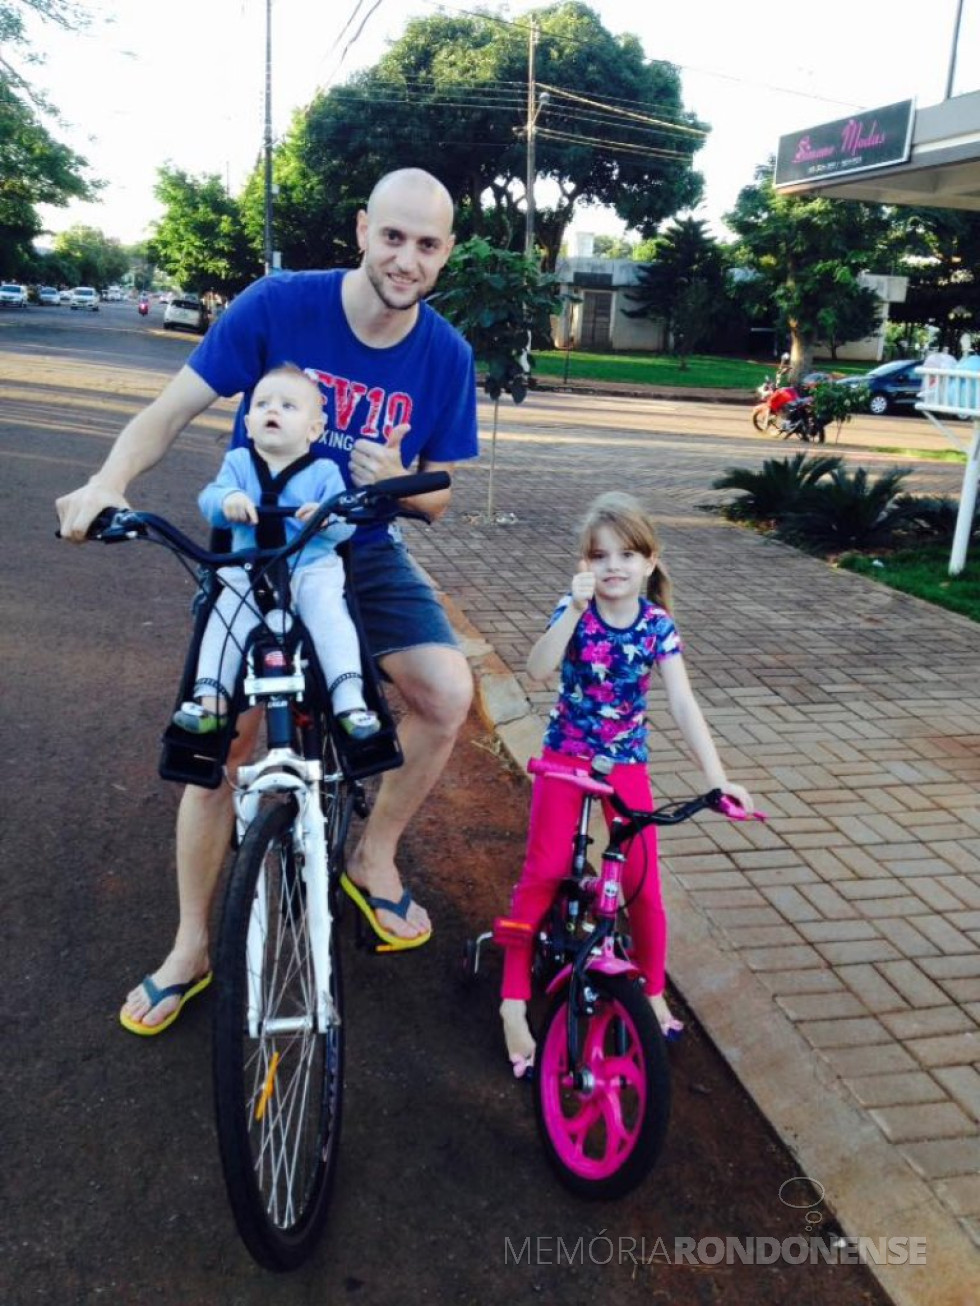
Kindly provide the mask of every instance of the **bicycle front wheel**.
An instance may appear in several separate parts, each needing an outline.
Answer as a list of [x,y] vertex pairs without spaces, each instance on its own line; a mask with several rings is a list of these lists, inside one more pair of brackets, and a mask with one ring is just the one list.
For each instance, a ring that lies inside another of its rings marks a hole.
[[654,1165],[666,1136],[670,1107],[669,1069],[664,1041],[652,1009],[638,984],[628,976],[588,973],[585,982],[592,995],[588,1010],[574,1015],[580,1051],[579,1067],[572,1068],[569,1052],[569,987],[558,992],[546,1015],[537,1050],[534,1082],[537,1123],[549,1160],[565,1186],[581,1197],[605,1199],[620,1198],[639,1184]]
[[222,1167],[238,1231],[253,1257],[267,1269],[295,1269],[311,1255],[325,1222],[339,1152],[344,1062],[340,961],[334,928],[330,928],[331,974],[330,996],[335,1020],[323,1034],[317,1028],[317,997],[302,859],[294,839],[296,804],[291,801],[264,809],[249,827],[236,858],[227,889],[217,956],[218,995],[215,1011],[213,1050],[216,1119]]

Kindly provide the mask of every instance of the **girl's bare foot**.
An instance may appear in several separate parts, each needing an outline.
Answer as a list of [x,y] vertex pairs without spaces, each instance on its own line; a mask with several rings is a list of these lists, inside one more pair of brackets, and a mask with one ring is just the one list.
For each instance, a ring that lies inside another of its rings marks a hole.
[[[185,956],[174,951],[169,954],[163,963],[150,977],[158,989],[164,989],[172,985],[191,982],[205,975],[210,970],[207,952]],[[152,1028],[161,1023],[178,1007],[180,1000],[177,996],[166,997],[153,1006],[142,981],[127,996],[120,1013],[133,1022]]]
[[535,1043],[527,1021],[527,1003],[523,1000],[503,999],[499,1008],[507,1052],[515,1078],[524,1078],[533,1067],[535,1051]]
[[664,1037],[669,1041],[678,1038],[684,1029],[684,1024],[672,1015],[663,993],[656,995],[650,995],[648,999],[657,1019]]

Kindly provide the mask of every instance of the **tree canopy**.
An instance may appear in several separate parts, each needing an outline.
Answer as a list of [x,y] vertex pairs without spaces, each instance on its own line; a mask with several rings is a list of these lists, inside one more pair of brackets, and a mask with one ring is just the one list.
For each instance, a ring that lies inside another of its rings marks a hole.
[[740,239],[734,257],[751,273],[745,289],[774,303],[785,320],[792,344],[791,374],[796,377],[810,368],[814,344],[836,333],[836,344],[842,343],[845,324],[849,340],[869,334],[877,323],[877,309],[871,311],[873,296],[857,282],[861,271],[874,271],[880,257],[887,256],[890,221],[883,207],[862,202],[782,195],[772,185],[772,162],[757,169],[755,181],[740,192],[734,210],[724,219]]
[[892,306],[891,317],[896,322],[934,327],[939,333],[938,344],[958,353],[959,339],[964,330],[980,332],[980,214],[956,210],[924,208],[910,208],[895,212],[896,241],[902,252],[902,271],[910,277],[906,302]]
[[92,198],[99,187],[85,176],[86,160],[52,137],[41,116],[54,110],[29,80],[20,63],[37,63],[39,58],[31,49],[24,22],[28,12],[65,28],[76,28],[87,22],[84,11],[65,0],[0,0],[0,276],[21,276],[35,263],[32,240],[44,230],[35,207],[40,204],[63,206],[73,198]]
[[480,13],[415,19],[376,66],[321,95],[296,119],[276,158],[276,242],[289,266],[343,262],[353,257],[353,219],[379,175],[405,165],[424,167],[442,179],[458,205],[460,235],[480,234],[506,248],[523,246],[530,22],[536,24],[535,71],[538,110],[535,125],[537,175],[555,181],[560,199],[550,208],[538,209],[536,234],[552,267],[578,202],[610,205],[631,228],[651,236],[665,217],[699,202],[703,181],[691,164],[708,131],[682,104],[680,77],[675,65],[646,58],[637,37],[611,35],[587,4],[566,0],[507,24]]
[[219,176],[215,174],[195,178],[180,170],[164,167],[159,169],[155,195],[166,208],[163,217],[155,223],[148,250],[151,260],[175,279],[183,290],[199,292],[212,291],[224,295],[236,294],[262,273],[261,261],[257,249],[246,233],[238,202],[228,195]]

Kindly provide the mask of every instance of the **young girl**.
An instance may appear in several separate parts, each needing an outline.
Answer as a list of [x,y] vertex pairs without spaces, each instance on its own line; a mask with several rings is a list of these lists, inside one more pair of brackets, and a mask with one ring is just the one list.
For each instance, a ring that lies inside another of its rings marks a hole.
[[[741,786],[730,784],[687,678],[679,635],[670,614],[671,591],[653,521],[636,500],[623,493],[606,493],[592,503],[582,527],[579,568],[545,632],[531,650],[527,665],[530,676],[542,680],[561,665],[560,691],[544,737],[543,759],[581,760],[584,771],[593,757],[600,754],[616,762],[608,781],[631,809],[652,811],[653,799],[647,767],[646,696],[652,667],[660,671],[672,717],[703,772],[707,788],[720,788],[751,813],[752,800]],[[513,895],[510,918],[538,927],[552,902],[558,883],[568,873],[571,845],[578,819],[581,798],[572,786],[540,776],[534,780],[525,864]],[[649,826],[629,847],[623,883],[630,914],[635,960],[644,977],[650,1002],[666,1037],[678,1037],[684,1025],[673,1017],[664,998],[667,928],[659,881],[656,830]],[[507,1051],[516,1078],[524,1077],[533,1065],[535,1044],[525,1015],[531,987],[532,942],[507,944],[504,959],[501,1014]],[[606,820],[611,822],[612,810],[604,805]]]

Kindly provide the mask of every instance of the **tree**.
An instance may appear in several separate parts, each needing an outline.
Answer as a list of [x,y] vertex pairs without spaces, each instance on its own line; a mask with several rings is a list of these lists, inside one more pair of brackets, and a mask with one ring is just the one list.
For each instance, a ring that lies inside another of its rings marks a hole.
[[980,215],[966,211],[923,208],[897,210],[895,217],[896,237],[902,256],[900,267],[910,278],[906,301],[891,308],[891,319],[908,326],[933,327],[938,331],[937,346],[958,353],[960,336],[965,329],[980,330]]
[[593,244],[593,253],[595,258],[612,259],[632,259],[635,244],[624,237],[617,237],[605,235],[596,235]]
[[376,66],[320,96],[297,118],[277,158],[277,232],[283,232],[281,248],[324,264],[337,259],[323,257],[351,238],[352,214],[381,174],[410,163],[430,170],[445,183],[457,204],[460,235],[480,234],[505,247],[520,248],[523,243],[529,22],[537,23],[536,81],[550,96],[535,123],[537,174],[556,181],[560,197],[554,208],[538,210],[536,234],[552,269],[566,228],[580,202],[610,205],[630,227],[651,236],[666,217],[699,201],[703,182],[691,165],[707,131],[683,106],[678,69],[660,60],[647,61],[637,37],[609,34],[593,11],[578,0],[566,0],[506,25],[482,14],[416,19]]
[[[53,248],[61,274],[61,279],[102,289],[120,279],[129,268],[130,258],[117,240],[106,237],[101,230],[77,223],[55,237]],[[65,276],[66,268],[70,273]]]
[[686,357],[709,339],[716,325],[718,308],[726,299],[725,258],[720,246],[708,235],[706,221],[689,218],[671,223],[649,248],[650,261],[638,268],[638,285],[625,296],[640,306],[626,312],[629,317],[650,317],[663,319],[671,349],[680,356],[682,371],[686,368]]
[[72,198],[93,199],[99,185],[85,177],[86,160],[54,139],[43,123],[40,115],[53,112],[52,107],[34,87],[14,60],[17,53],[23,54],[25,62],[37,63],[40,59],[30,48],[24,22],[27,11],[67,29],[81,27],[87,21],[83,10],[62,0],[21,0],[16,4],[0,0],[0,276],[19,276],[35,264],[32,242],[43,229],[35,207],[40,204],[65,205]]
[[880,324],[882,313],[881,303],[877,294],[870,287],[858,284],[838,284],[835,289],[833,299],[818,310],[816,316],[819,339],[829,347],[831,360],[836,360],[839,347],[849,341],[862,339],[872,335]]
[[194,178],[182,171],[164,167],[159,169],[155,195],[165,206],[165,214],[154,225],[148,251],[150,258],[173,278],[183,290],[201,292],[212,291],[225,296],[238,293],[262,272],[258,250],[246,233],[239,206],[227,193],[219,176],[215,174]]
[[557,279],[518,253],[495,248],[479,236],[456,247],[440,279],[440,289],[431,298],[446,318],[470,341],[478,364],[486,370],[484,387],[494,404],[487,516],[491,524],[497,520],[494,507],[494,478],[499,401],[502,394],[508,392],[517,404],[526,397],[528,379],[534,361],[529,349],[534,340],[550,338],[550,316],[560,311]]
[[890,227],[887,213],[879,206],[859,202],[778,194],[772,185],[772,162],[757,169],[754,183],[740,191],[734,210],[724,218],[739,238],[734,259],[752,273],[742,284],[747,297],[764,298],[784,317],[791,342],[791,377],[797,379],[811,368],[814,344],[822,338],[832,314],[838,332],[846,319],[855,330],[852,308],[860,302],[858,279],[861,272],[875,267],[879,256],[887,256]]

